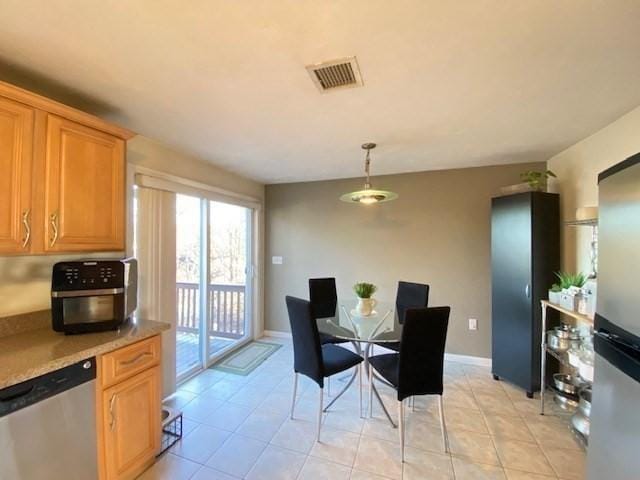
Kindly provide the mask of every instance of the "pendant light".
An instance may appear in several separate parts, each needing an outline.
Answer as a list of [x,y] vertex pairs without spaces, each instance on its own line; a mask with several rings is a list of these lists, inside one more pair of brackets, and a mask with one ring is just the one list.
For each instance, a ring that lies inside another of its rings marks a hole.
[[370,180],[370,150],[376,147],[376,143],[366,143],[362,145],[362,149],[366,150],[365,165],[366,180],[363,190],[356,191],[344,194],[340,198],[341,201],[352,203],[359,203],[368,205],[378,203],[394,200],[398,198],[398,194],[389,191],[373,189]]

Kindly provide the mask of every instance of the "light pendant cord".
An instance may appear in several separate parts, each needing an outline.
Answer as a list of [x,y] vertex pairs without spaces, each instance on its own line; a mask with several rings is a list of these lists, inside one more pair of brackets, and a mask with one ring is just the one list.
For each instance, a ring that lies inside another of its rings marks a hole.
[[365,171],[366,175],[365,190],[367,190],[371,189],[370,174],[370,149],[367,149],[367,151],[365,161]]

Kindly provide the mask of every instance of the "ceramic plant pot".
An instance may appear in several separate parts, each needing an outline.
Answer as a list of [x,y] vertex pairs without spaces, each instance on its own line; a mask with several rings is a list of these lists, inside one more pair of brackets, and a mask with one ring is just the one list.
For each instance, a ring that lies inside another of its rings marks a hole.
[[560,292],[549,290],[548,293],[548,301],[554,304],[560,304],[561,294],[561,292]]
[[374,309],[377,302],[374,298],[359,298],[356,308],[357,313],[361,316],[370,316],[373,312]]

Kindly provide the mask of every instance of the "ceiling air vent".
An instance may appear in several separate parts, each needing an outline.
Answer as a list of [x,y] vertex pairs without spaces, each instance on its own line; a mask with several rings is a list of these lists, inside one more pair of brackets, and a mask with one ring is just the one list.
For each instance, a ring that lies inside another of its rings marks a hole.
[[355,56],[308,66],[306,68],[318,89],[323,92],[344,88],[358,87],[363,85],[361,74]]

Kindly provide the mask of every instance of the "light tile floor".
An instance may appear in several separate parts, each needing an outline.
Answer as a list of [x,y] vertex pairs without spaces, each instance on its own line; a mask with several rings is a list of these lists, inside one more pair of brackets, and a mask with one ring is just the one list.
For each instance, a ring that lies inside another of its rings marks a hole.
[[[567,428],[567,418],[551,406],[554,415],[539,416],[539,401],[526,399],[524,392],[505,383],[494,381],[486,368],[447,362],[445,368],[445,415],[448,424],[451,454],[445,454],[442,449],[436,398],[423,397],[416,400],[416,412],[407,407],[406,462],[400,463],[398,432],[389,425],[378,405],[374,403],[374,416],[370,419],[359,418],[357,381],[324,417],[321,443],[315,443],[315,422],[317,413],[318,389],[310,380],[300,378],[295,420],[288,417],[293,386],[292,366],[293,354],[290,339],[266,338],[285,345],[246,378],[209,369],[180,387],[172,402],[184,411],[184,438],[139,478],[146,480],[232,480],[236,479],[295,480],[389,480],[466,479],[541,480],[555,478],[571,480],[584,478],[584,453]],[[394,396],[390,389],[381,388],[381,393],[390,411],[395,412]],[[333,394],[343,383],[335,378],[332,382]]]

